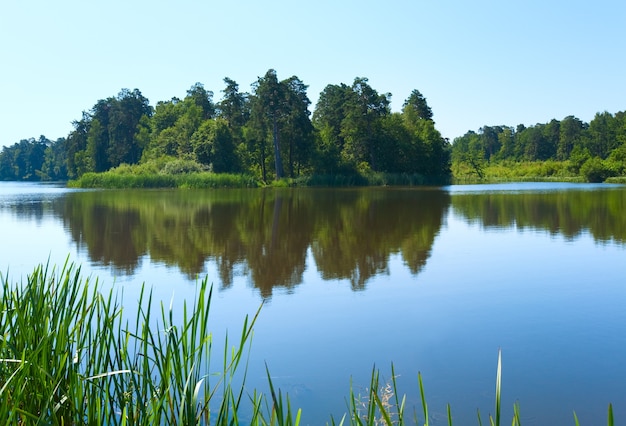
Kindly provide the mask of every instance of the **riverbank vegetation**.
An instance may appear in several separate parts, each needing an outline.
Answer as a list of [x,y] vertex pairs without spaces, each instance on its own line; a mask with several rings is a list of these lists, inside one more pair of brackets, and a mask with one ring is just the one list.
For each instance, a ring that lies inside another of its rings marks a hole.
[[[251,85],[251,93],[240,92],[237,82],[225,77],[221,101],[214,102],[212,92],[199,83],[194,84],[183,99],[175,98],[159,102],[153,107],[140,91],[124,89],[116,96],[100,100],[74,124],[74,129],[66,137],[51,141],[44,137],[24,140],[3,149],[0,155],[0,180],[75,180],[79,186],[99,184],[136,187],[214,185],[249,185],[252,179],[256,186],[286,180],[289,184],[359,182],[387,180],[409,182],[448,182],[450,175],[450,145],[435,128],[432,111],[421,93],[415,89],[405,101],[401,112],[392,112],[390,108],[391,93],[381,94],[370,86],[367,78],[357,77],[352,84],[329,84],[322,90],[312,115],[306,85],[296,75],[280,81],[275,70],[271,69]],[[191,180],[171,176],[198,172]],[[244,176],[238,179],[215,177],[222,174]],[[92,173],[107,174],[97,177]]]
[[[73,124],[74,128],[67,136],[53,141],[44,137],[25,139],[0,151],[0,180],[73,180],[75,186],[146,187],[243,186],[263,186],[278,182],[282,185],[362,185],[392,184],[405,185],[436,183],[516,180],[624,181],[626,174],[626,112],[599,112],[589,124],[573,116],[529,126],[484,126],[454,139],[452,144],[436,130],[432,111],[423,95],[414,89],[399,112],[390,110],[391,93],[380,93],[369,85],[368,78],[358,77],[350,84],[329,84],[323,89],[311,114],[306,84],[295,75],[280,81],[275,70],[271,69],[251,84],[251,93],[240,91],[237,82],[225,77],[221,100],[214,102],[214,93],[199,83],[194,84],[182,99],[176,97],[151,105],[138,89],[120,91],[118,95],[99,100]],[[204,172],[190,180],[162,176]],[[215,177],[222,174],[244,176],[237,179]]]
[[343,174],[303,175],[294,178],[288,177],[266,182],[251,174],[221,173],[215,173],[204,170],[201,165],[192,160],[174,160],[167,162],[161,162],[160,166],[151,162],[138,165],[128,165],[124,164],[105,172],[88,172],[75,179],[68,182],[68,187],[83,188],[187,188],[251,188],[268,186],[277,187],[319,187],[376,186],[398,185],[409,186],[433,184],[440,184],[446,182],[440,178],[432,178],[416,173],[390,173],[369,171],[361,173],[356,172]]
[[455,139],[452,146],[453,173],[456,181],[557,180],[561,181],[616,182],[623,182],[626,175],[626,112],[610,113],[597,113],[591,123],[585,123],[573,116],[569,116],[560,121],[553,119],[549,122],[528,127],[520,124],[516,127],[504,126],[484,126],[476,132],[470,131],[461,137]]
[[[124,312],[123,297],[112,292],[101,293],[98,282],[82,278],[79,267],[67,263],[60,269],[40,265],[23,281],[12,283],[7,277],[1,276],[0,324],[3,334],[0,344],[0,416],[7,424],[96,425],[192,425],[201,424],[298,425],[303,412],[290,405],[289,396],[274,387],[268,370],[268,394],[246,388],[247,359],[253,327],[261,309],[251,318],[244,319],[240,335],[231,346],[227,337],[224,343],[223,358],[216,370],[210,360],[215,348],[209,324],[212,289],[205,280],[200,283],[195,301],[183,305],[182,317],[163,305],[152,300],[152,294],[144,289],[140,292],[137,314],[129,318]],[[396,375],[392,366],[392,380],[381,384],[379,372],[374,369],[366,395],[357,395],[351,388],[346,414],[337,420],[331,416],[329,424],[371,425],[420,424],[415,408],[412,417],[406,413],[406,397],[400,397],[395,380]],[[499,354],[497,367],[494,414],[489,416],[490,425],[499,425],[501,417],[501,358]],[[418,380],[424,424],[429,422],[428,407],[420,374]],[[520,407],[515,403],[512,424],[520,425]],[[614,424],[612,407],[609,403],[608,424]],[[452,409],[447,406],[448,424],[453,424]],[[478,424],[483,423],[478,412]],[[579,424],[574,412],[574,423]]]

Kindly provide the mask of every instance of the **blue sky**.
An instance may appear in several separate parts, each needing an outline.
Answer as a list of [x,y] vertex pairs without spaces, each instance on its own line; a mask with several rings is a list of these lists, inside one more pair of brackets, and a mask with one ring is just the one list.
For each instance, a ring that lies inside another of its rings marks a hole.
[[296,75],[309,86],[308,94],[314,105],[326,84],[352,83],[355,77],[366,77],[378,93],[392,93],[392,110],[398,111],[413,89],[418,89],[426,98],[433,111],[437,129],[450,140],[486,125],[531,125],[574,115],[588,123],[598,111],[626,111],[626,2],[621,0],[571,1],[552,0],[498,1],[474,0],[300,1],[275,0],[257,1],[133,0],[85,1],[3,0],[0,6],[0,145],[11,145],[21,139],[43,135],[53,140],[72,131],[72,123],[99,100],[116,95],[122,88],[139,89],[152,105],[175,96],[182,98],[193,84],[200,81],[219,101],[225,76],[238,82],[242,91],[250,91],[250,84],[272,67],[281,79]]

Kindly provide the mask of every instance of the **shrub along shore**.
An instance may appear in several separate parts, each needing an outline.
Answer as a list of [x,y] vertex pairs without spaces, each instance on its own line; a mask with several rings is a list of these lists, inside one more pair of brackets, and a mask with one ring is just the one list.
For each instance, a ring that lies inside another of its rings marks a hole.
[[518,161],[503,160],[490,162],[475,162],[461,161],[453,162],[452,167],[453,181],[458,184],[467,183],[521,182],[537,181],[556,182],[574,182],[578,183],[587,182],[626,183],[626,176],[616,163],[591,161],[580,166],[570,160],[564,161],[549,160],[543,161]]
[[318,175],[305,175],[295,178],[286,178],[265,182],[254,176],[246,174],[216,173],[202,169],[201,165],[192,160],[176,160],[164,163],[152,162],[140,165],[123,165],[105,172],[97,173],[85,173],[80,178],[68,182],[68,186],[76,188],[97,188],[116,189],[139,188],[181,188],[185,189],[222,188],[293,187],[342,187],[365,186],[410,186],[487,183],[544,181],[551,182],[591,182],[626,183],[626,176],[608,176],[593,169],[582,175],[574,172],[569,161],[517,162],[498,162],[472,167],[466,163],[457,163],[453,164],[451,177],[430,177],[419,174],[374,172],[370,170],[356,171],[350,174]]
[[68,182],[68,186],[76,188],[105,188],[109,189],[144,188],[182,188],[189,189],[212,188],[253,188],[270,186],[279,187],[288,187],[292,186],[307,187],[377,186],[396,185],[411,186],[433,184],[445,184],[450,182],[440,179],[431,179],[420,174],[400,173],[388,173],[367,171],[336,175],[311,175],[265,182],[251,175],[242,174],[216,173],[202,170],[197,163],[190,161],[181,161],[177,160],[173,163],[168,163],[163,167],[144,165],[123,165],[109,171],[100,173],[85,173],[80,178]]
[[[97,281],[81,277],[80,267],[67,263],[60,268],[38,265],[25,281],[13,283],[1,274],[0,329],[3,333],[0,343],[0,416],[7,424],[90,425],[299,425],[302,411],[291,406],[288,396],[274,388],[268,371],[268,395],[246,388],[247,358],[252,330],[261,307],[252,318],[244,318],[240,336],[232,345],[226,337],[222,354],[224,358],[216,370],[210,362],[215,347],[208,327],[212,290],[206,279],[199,283],[196,299],[183,306],[182,322],[176,320],[172,308],[154,302],[150,291],[142,287],[137,314],[133,319],[123,316],[123,298],[111,290],[102,294]],[[405,397],[399,395],[392,364],[391,383],[380,383],[378,370],[373,370],[367,395],[357,395],[350,389],[346,413],[339,420],[330,416],[328,425],[383,425],[429,424],[429,414],[421,375],[417,375],[423,412],[410,416],[405,414]],[[489,415],[489,425],[501,424],[501,358],[498,354],[494,415]],[[520,407],[515,403],[512,425],[520,425]],[[608,425],[614,425],[612,406],[608,405]],[[452,409],[448,406],[448,424],[453,425]],[[478,412],[478,425],[483,422]],[[579,424],[574,412],[574,424]]]

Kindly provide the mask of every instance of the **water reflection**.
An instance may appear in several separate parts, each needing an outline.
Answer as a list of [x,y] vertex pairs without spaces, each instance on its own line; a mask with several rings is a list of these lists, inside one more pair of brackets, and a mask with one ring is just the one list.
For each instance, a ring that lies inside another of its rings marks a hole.
[[584,233],[589,233],[597,243],[611,243],[626,244],[626,192],[623,187],[599,186],[592,187],[583,186],[577,190],[572,189],[555,191],[497,191],[469,192],[452,195],[452,208],[454,214],[470,223],[478,223],[487,228],[510,228],[548,231],[552,235],[561,235],[567,239],[572,240]]
[[398,255],[412,274],[418,274],[429,258],[435,238],[441,232],[450,205],[454,215],[469,223],[478,223],[485,228],[542,230],[571,240],[588,233],[599,243],[626,244],[626,192],[625,187],[544,185],[530,188],[518,183],[512,191],[507,185],[434,189],[315,189],[192,191],[97,191],[45,194],[22,192],[18,188],[0,193],[0,211],[9,211],[16,218],[40,224],[43,218],[53,215],[60,219],[77,248],[85,252],[94,263],[109,266],[118,274],[134,275],[144,259],[181,270],[191,281],[204,274],[210,261],[216,266],[221,287],[230,287],[237,275],[245,274],[264,297],[270,297],[275,286],[290,289],[300,284],[307,268],[315,266],[324,280],[348,280],[353,290],[364,289],[371,277],[388,272],[390,257]]
[[204,272],[208,260],[216,263],[222,286],[229,287],[237,270],[246,274],[264,297],[270,297],[275,286],[289,288],[301,284],[309,249],[322,276],[326,279],[348,279],[355,290],[363,289],[370,278],[387,270],[391,255],[399,253],[411,272],[416,275],[428,260],[435,237],[440,231],[449,203],[449,193],[437,190],[340,190],[276,190],[176,191],[106,191],[69,194],[54,205],[56,213],[62,220],[76,243],[86,248],[91,259],[131,275],[146,253],[152,261],[178,267],[191,279]]

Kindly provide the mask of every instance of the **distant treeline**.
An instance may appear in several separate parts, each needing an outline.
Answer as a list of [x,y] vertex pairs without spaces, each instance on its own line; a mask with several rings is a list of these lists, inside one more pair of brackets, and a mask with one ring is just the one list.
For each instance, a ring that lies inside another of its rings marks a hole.
[[573,116],[569,116],[560,121],[554,119],[547,123],[526,127],[520,124],[515,128],[507,126],[483,126],[478,132],[470,131],[463,136],[455,139],[452,148],[452,159],[456,164],[467,163],[479,176],[482,168],[489,163],[535,162],[555,161],[564,163],[569,175],[581,175],[590,181],[602,181],[611,176],[623,176],[626,171],[626,112],[613,113],[597,113],[591,123],[585,123]]
[[271,69],[251,85],[251,93],[240,92],[237,82],[225,77],[221,101],[214,102],[213,93],[197,82],[188,90],[185,98],[159,101],[154,108],[138,89],[124,89],[115,97],[100,100],[73,125],[73,130],[65,137],[52,141],[43,136],[38,139],[25,139],[0,151],[0,180],[58,180],[77,179],[89,172],[104,172],[122,165],[147,165],[135,169],[160,173],[199,171],[247,174],[265,182],[285,177],[296,178],[303,175],[347,175],[377,172],[417,175],[445,181],[450,175],[450,145],[435,128],[432,111],[419,91],[415,89],[404,103],[400,113],[390,111],[390,94],[380,94],[369,85],[367,78],[356,78],[352,84],[330,84],[322,91],[312,117],[306,86],[296,75],[281,81]]

